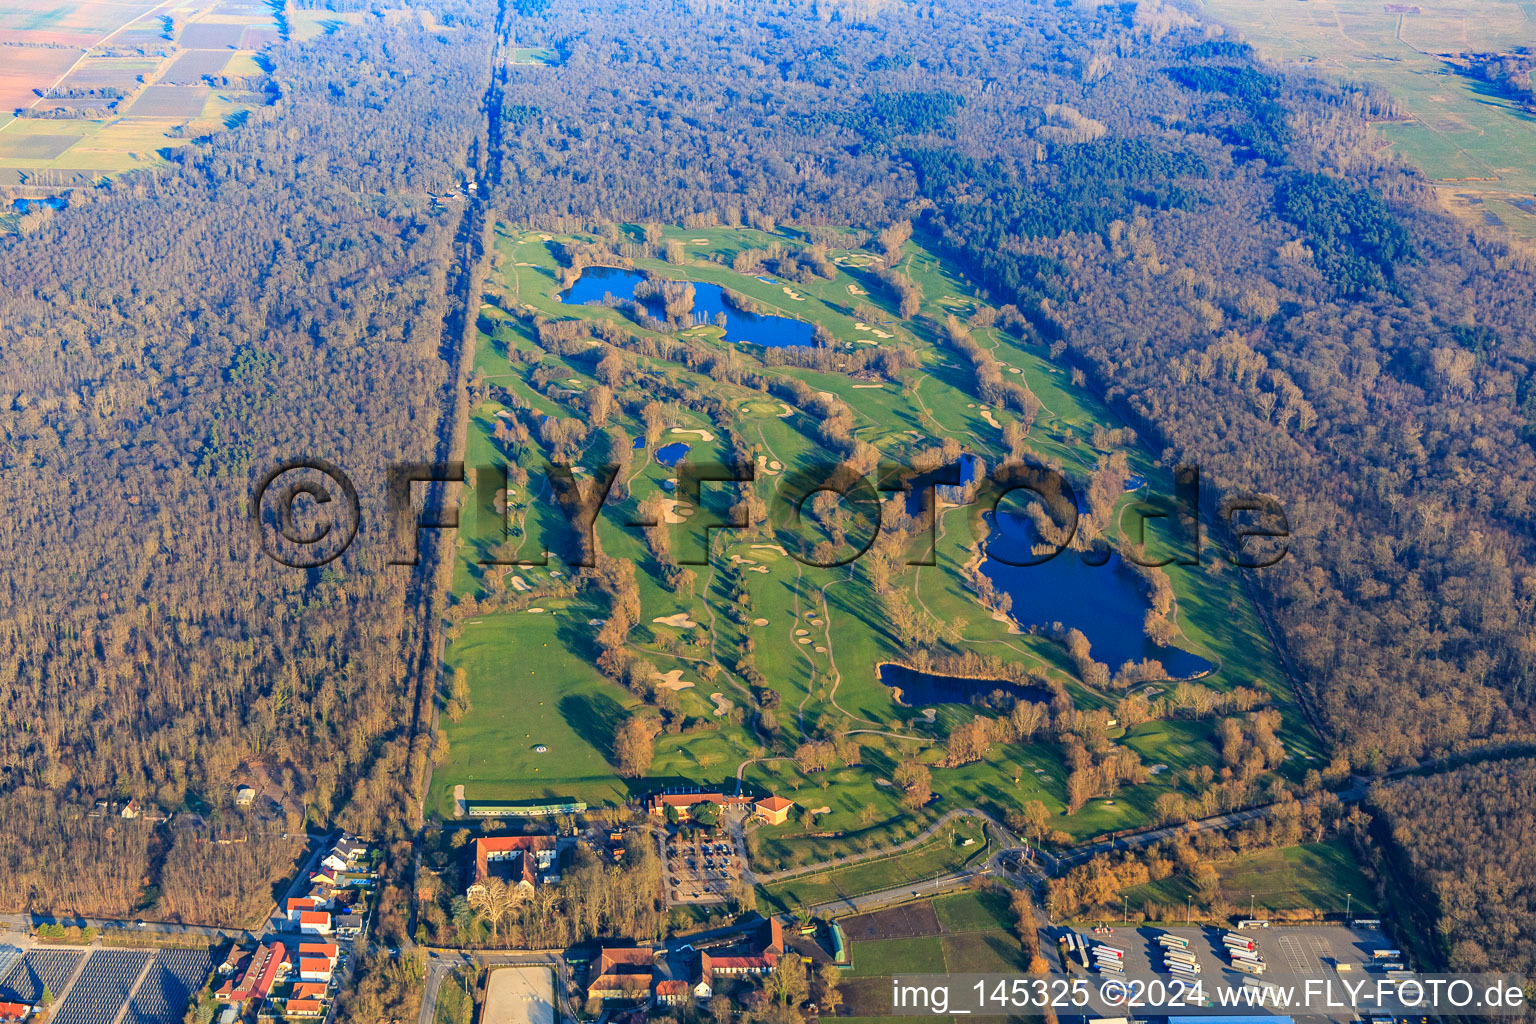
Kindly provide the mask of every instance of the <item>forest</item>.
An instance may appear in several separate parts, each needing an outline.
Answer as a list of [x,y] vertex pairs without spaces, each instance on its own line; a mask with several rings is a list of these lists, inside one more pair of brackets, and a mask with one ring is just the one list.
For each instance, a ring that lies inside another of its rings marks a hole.
[[[276,834],[237,872],[228,847],[205,841],[231,827],[233,786],[258,774],[277,782],[288,814],[247,826],[272,832],[339,825],[375,835],[402,824],[416,685],[406,672],[414,628],[408,571],[387,566],[383,545],[362,545],[321,572],[284,569],[253,545],[245,507],[252,479],[282,460],[321,454],[362,480],[366,511],[381,522],[386,463],[430,458],[450,368],[441,355],[449,255],[460,212],[431,198],[455,190],[482,119],[476,109],[443,107],[442,96],[483,92],[489,72],[489,33],[470,19],[451,31],[390,24],[277,47],[284,99],[235,130],[176,152],[170,173],[129,177],[73,194],[69,207],[0,242],[0,363],[4,368],[0,487],[10,512],[0,530],[7,572],[0,586],[0,848],[0,906],[236,922],[293,866]],[[146,811],[136,822],[88,817],[96,801],[136,798]],[[469,17],[468,9],[445,6],[445,23]]]
[[1388,868],[1389,893],[1404,912],[1416,953],[1438,969],[1469,972],[1512,971],[1527,976],[1536,968],[1536,952],[1530,941],[1530,917],[1536,902],[1536,871],[1530,839],[1536,785],[1536,760],[1527,758],[1472,765],[1429,777],[1412,777],[1376,786],[1367,801],[1376,818],[1373,833]]

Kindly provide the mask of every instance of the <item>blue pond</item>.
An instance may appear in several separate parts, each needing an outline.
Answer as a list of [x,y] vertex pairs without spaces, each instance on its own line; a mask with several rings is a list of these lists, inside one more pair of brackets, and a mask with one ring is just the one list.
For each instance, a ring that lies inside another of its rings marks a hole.
[[18,198],[13,203],[16,212],[23,214],[27,213],[35,206],[56,210],[64,209],[68,201],[62,196],[50,196],[39,199]]
[[899,691],[901,703],[917,706],[945,703],[969,703],[974,695],[985,695],[1000,690],[1021,699],[1037,702],[1049,702],[1054,694],[1044,688],[1003,680],[994,680],[952,676],[922,671],[892,663],[884,663],[879,668],[880,683]]
[[985,516],[992,529],[986,540],[987,558],[980,568],[996,588],[1011,597],[1011,617],[1023,627],[1044,626],[1057,621],[1082,632],[1090,642],[1092,657],[1115,671],[1126,661],[1158,660],[1172,679],[1186,679],[1208,671],[1215,666],[1198,655],[1153,643],[1143,632],[1143,619],[1149,606],[1141,579],[1113,552],[1104,565],[1086,565],[1078,553],[1067,550],[1039,565],[1008,565],[997,558],[1020,562],[1033,561],[1034,530],[1025,516],[1005,511]]
[[636,450],[644,449],[646,446],[646,441],[644,437],[638,437],[634,439],[632,447]]
[[[933,487],[936,502],[958,503],[964,487],[980,479],[984,466],[981,459],[970,453],[962,453],[955,464],[912,476],[908,482],[910,489],[906,497],[907,514],[918,519],[921,515],[928,487]],[[959,485],[939,483],[943,478],[956,479],[952,474],[958,469]]]
[[[724,302],[721,286],[695,282],[694,323],[713,323],[719,313],[725,314],[725,340],[771,347],[811,346],[815,345],[812,325],[806,322],[773,315],[757,315],[736,310]],[[594,266],[586,268],[571,289],[559,297],[566,304],[601,303],[609,294],[618,299],[633,300],[635,286],[646,278],[641,274],[616,268]],[[657,299],[645,301],[646,308],[654,317],[665,318],[664,304]]]
[[682,442],[673,442],[657,448],[653,455],[657,462],[664,466],[671,467],[676,466],[683,458],[691,447],[687,444]]

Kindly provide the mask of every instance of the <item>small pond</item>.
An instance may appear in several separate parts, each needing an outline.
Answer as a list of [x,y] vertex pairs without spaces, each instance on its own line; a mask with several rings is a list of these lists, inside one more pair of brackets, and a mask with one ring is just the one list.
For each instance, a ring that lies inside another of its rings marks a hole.
[[14,201],[13,206],[17,213],[23,214],[27,213],[34,207],[39,207],[56,210],[60,210],[66,207],[68,201],[62,196],[49,196],[38,199],[34,198],[19,198]]
[[685,442],[673,442],[655,449],[654,456],[657,462],[666,467],[674,467],[680,462],[691,447]]
[[944,703],[970,703],[973,695],[984,695],[1000,690],[1023,700],[1046,703],[1052,699],[1053,694],[1045,688],[1011,681],[962,677],[927,672],[892,663],[884,663],[879,668],[880,683],[899,691],[901,702],[912,707]]
[[[693,281],[694,293],[693,315],[695,324],[714,323],[721,312],[725,318],[725,340],[735,343],[748,343],[767,347],[814,346],[813,326],[807,322],[774,315],[758,315],[737,310],[724,301],[721,286]],[[636,285],[647,279],[642,274],[617,268],[594,266],[586,268],[571,289],[559,296],[562,302],[569,304],[602,303],[607,296],[623,300],[634,300]],[[664,303],[659,298],[643,300],[648,312],[659,319],[665,319]]]

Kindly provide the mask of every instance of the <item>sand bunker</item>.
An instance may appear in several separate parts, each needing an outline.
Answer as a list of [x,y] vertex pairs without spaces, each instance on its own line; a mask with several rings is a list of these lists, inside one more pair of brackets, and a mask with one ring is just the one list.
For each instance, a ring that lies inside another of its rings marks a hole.
[[794,631],[794,635],[798,637],[808,635],[808,630],[801,628]]
[[982,416],[986,422],[994,428],[1001,429],[1001,423],[995,417],[993,413],[989,408],[984,407],[980,410]]
[[820,645],[814,646],[814,651],[817,653],[827,653],[827,648]]
[[752,624],[755,626],[765,626],[769,624],[769,620],[765,618],[755,618]]
[[723,694],[719,692],[710,694],[710,699],[715,705],[714,715],[718,718],[729,713],[733,707],[733,703],[729,700],[725,698]]
[[803,296],[794,290],[786,286],[781,289],[790,299],[797,301],[803,301]]
[[866,295],[869,293],[866,290],[859,286],[854,284],[850,284],[847,286],[847,290],[850,294],[857,295]]
[[708,244],[710,239],[706,238],[695,238],[690,240],[692,244]]
[[[760,455],[756,459],[758,472],[765,475],[776,475],[779,470],[770,467],[769,461],[766,456]],[[776,460],[771,466],[780,466]]]
[[756,560],[744,557],[738,554],[732,554],[730,557],[730,561],[734,564],[741,564],[752,565],[757,564]]
[[814,815],[818,815],[830,813],[831,809],[829,806],[824,806],[810,810],[810,813]]
[[751,566],[748,570],[753,572],[767,574],[770,570],[765,566],[759,566]]
[[868,331],[869,327],[866,323],[859,321],[854,324],[855,329],[861,331]]
[[541,607],[531,607],[525,610],[533,614],[543,613],[545,609]]
[[1010,367],[1008,372],[1014,374],[1021,374],[1022,370],[1017,367]]
[[755,550],[766,550],[773,551],[788,558],[788,554],[782,545],[774,544],[754,544],[750,547]]
[[884,389],[884,384],[856,384],[852,386],[855,389]]
[[658,686],[665,689],[675,691],[691,688],[696,684],[692,681],[682,680],[683,673],[681,669],[675,669],[668,672],[657,674]]
[[797,640],[797,644],[805,645],[809,645],[813,641],[808,637],[802,637]]
[[694,515],[693,506],[687,505],[676,499],[663,499],[662,504],[662,514],[664,523],[671,524],[680,524],[685,522],[688,516]]
[[515,591],[529,591],[531,588],[527,581],[519,576],[511,576],[510,584]]
[[781,403],[783,411],[778,415],[781,417],[789,417],[795,415],[795,410],[787,403]]
[[697,436],[702,440],[706,442],[711,442],[715,440],[715,436],[712,432],[702,429],[694,429],[678,427],[674,427],[670,429],[672,434]]
[[877,337],[884,339],[888,339],[894,336],[890,333],[876,328],[873,332]]
[[657,617],[653,619],[653,623],[661,624],[678,628],[694,628],[699,624],[691,619],[687,613],[678,613],[673,615],[664,617]]

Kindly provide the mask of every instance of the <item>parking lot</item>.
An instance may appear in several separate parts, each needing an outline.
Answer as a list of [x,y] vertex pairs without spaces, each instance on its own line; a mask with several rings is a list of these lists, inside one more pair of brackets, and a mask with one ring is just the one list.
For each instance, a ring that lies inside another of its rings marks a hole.
[[671,902],[699,904],[723,902],[727,898],[731,885],[741,876],[741,859],[731,839],[723,834],[700,837],[694,834],[683,833],[668,837],[663,845]]
[[[1279,926],[1246,930],[1239,933],[1254,942],[1266,968],[1259,977],[1232,968],[1222,939],[1230,929],[1198,927],[1113,927],[1108,934],[1094,934],[1091,929],[1074,929],[1091,946],[1103,943],[1124,951],[1125,981],[1170,977],[1156,936],[1167,934],[1188,939],[1188,950],[1200,965],[1199,981],[1209,998],[1217,985],[1231,989],[1258,988],[1268,985],[1299,990],[1310,979],[1338,981],[1341,977],[1356,981],[1385,975],[1371,952],[1393,945],[1380,930],[1339,926]],[[1358,1017],[1346,1008],[1329,1014],[1292,1012],[1296,1020],[1313,1022],[1332,1021],[1349,1024]],[[1090,980],[1090,991],[1097,993],[1097,984],[1108,977],[1094,970],[1085,970],[1080,953],[1073,957],[1073,973]],[[1107,1005],[1095,998],[1092,1005],[1106,1016],[1124,1015],[1126,1008]],[[1147,1009],[1144,1014],[1156,1015],[1155,1010]]]

